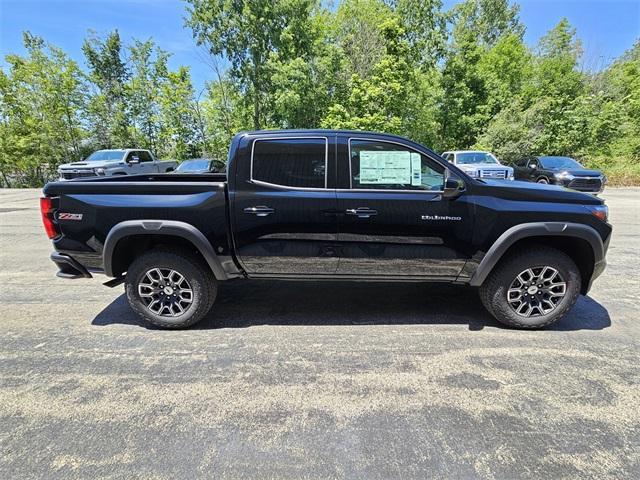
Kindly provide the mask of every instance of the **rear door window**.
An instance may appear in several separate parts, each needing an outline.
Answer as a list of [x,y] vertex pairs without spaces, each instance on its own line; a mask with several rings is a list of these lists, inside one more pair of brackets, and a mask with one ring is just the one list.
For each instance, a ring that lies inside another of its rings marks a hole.
[[259,139],[253,143],[251,179],[257,181],[275,185],[297,188],[326,188],[326,177],[328,142],[326,138],[283,138],[281,139]]

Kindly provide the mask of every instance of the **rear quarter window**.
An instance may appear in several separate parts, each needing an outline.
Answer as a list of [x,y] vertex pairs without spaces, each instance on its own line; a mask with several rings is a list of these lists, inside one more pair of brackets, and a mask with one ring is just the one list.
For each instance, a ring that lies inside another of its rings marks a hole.
[[252,164],[251,179],[275,185],[298,188],[325,188],[326,184],[327,138],[305,138],[285,139],[259,139],[254,141],[252,155]]

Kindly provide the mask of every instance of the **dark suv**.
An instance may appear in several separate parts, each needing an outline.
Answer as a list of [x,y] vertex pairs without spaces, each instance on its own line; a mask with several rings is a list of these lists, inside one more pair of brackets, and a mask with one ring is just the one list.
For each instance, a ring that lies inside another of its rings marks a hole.
[[603,191],[606,180],[605,176],[601,171],[587,169],[574,159],[562,156],[529,156],[519,160],[513,165],[515,170],[515,179],[540,183],[558,185],[588,193],[599,193]]

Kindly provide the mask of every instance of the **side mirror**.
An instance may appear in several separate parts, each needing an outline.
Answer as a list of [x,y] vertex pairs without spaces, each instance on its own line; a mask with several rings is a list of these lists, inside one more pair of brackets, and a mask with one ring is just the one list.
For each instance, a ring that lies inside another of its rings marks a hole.
[[128,159],[128,163],[131,164],[139,164],[140,162],[140,160],[138,156],[132,156],[132,157]]
[[529,163],[529,168],[533,170],[538,168],[538,165],[535,163],[531,163],[530,165]]
[[465,185],[462,179],[455,174],[448,170],[445,173],[445,178],[444,189],[442,195],[443,198],[454,199],[461,195],[465,188]]

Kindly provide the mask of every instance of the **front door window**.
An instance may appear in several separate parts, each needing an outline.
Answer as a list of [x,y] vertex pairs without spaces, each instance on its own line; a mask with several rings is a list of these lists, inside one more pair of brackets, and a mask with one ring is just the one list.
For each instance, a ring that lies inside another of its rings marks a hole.
[[351,139],[350,145],[351,189],[395,190],[442,191],[444,182],[444,168],[420,153],[398,144],[376,141]]

